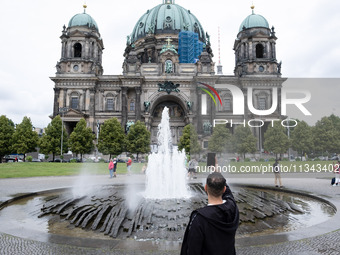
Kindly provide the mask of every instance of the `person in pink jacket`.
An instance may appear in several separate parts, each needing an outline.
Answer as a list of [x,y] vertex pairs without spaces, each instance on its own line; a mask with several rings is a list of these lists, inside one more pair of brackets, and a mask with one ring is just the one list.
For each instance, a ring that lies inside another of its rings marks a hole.
[[127,163],[126,162],[127,166],[127,170],[129,176],[131,173],[131,169],[132,161],[131,157],[129,157]]
[[110,174],[110,178],[114,178],[113,177],[114,164],[112,160],[112,159],[110,159],[109,166],[108,166]]

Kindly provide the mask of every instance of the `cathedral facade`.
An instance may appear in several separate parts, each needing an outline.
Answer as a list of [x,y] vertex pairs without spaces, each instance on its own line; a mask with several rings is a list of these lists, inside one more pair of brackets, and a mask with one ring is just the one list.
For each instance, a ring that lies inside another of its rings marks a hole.
[[[157,128],[161,118],[161,112],[165,106],[169,108],[170,122],[173,138],[173,143],[177,144],[185,125],[192,123],[196,128],[203,148],[207,146],[207,142],[212,132],[212,127],[217,123],[225,123],[232,132],[236,125],[251,125],[253,133],[258,139],[258,149],[262,148],[261,139],[266,128],[275,119],[283,119],[280,114],[281,88],[285,79],[281,77],[281,65],[276,58],[276,38],[274,27],[270,28],[268,22],[263,16],[255,14],[252,6],[252,12],[241,24],[234,43],[235,61],[234,75],[215,74],[215,66],[209,35],[205,32],[198,19],[189,11],[178,5],[172,0],[163,0],[160,4],[144,13],[137,22],[131,34],[127,38],[121,75],[108,75],[103,73],[102,58],[104,46],[97,24],[93,18],[85,12],[75,15],[64,28],[60,37],[62,46],[61,57],[56,66],[57,71],[55,76],[51,78],[54,83],[54,105],[52,118],[58,115],[62,116],[66,129],[70,133],[80,119],[84,118],[95,133],[99,132],[101,123],[115,116],[126,130],[138,120],[143,121],[151,132],[151,143],[156,145]],[[190,44],[184,44],[191,35],[195,35],[197,41],[202,48],[198,56],[189,61],[182,60],[190,53]],[[240,92],[243,100],[239,100]],[[254,123],[260,121],[261,125]]]

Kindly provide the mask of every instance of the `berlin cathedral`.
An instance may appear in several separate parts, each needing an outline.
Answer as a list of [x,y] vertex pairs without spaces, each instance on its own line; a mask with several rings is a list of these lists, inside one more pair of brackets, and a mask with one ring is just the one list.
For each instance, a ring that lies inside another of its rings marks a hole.
[[[84,12],[74,15],[70,20],[67,27],[64,25],[61,36],[61,56],[56,66],[56,74],[51,78],[54,83],[54,105],[52,118],[61,114],[68,133],[72,132],[78,121],[83,117],[96,134],[105,120],[115,117],[126,130],[134,123],[139,120],[143,122],[151,133],[151,144],[157,144],[157,133],[162,111],[165,106],[169,108],[170,122],[173,139],[173,144],[177,144],[182,134],[184,126],[190,123],[194,125],[198,133],[202,148],[206,148],[215,120],[225,120],[226,125],[233,133],[234,123],[246,124],[250,120],[260,119],[264,121],[261,128],[252,127],[252,132],[258,140],[258,149],[262,149],[261,137],[272,120],[284,118],[280,113],[281,84],[287,79],[281,77],[281,65],[276,58],[276,35],[274,27],[270,27],[268,21],[262,16],[255,13],[253,5],[251,12],[240,25],[233,47],[235,55],[234,75],[223,75],[221,66],[215,66],[210,38],[195,15],[171,0],[161,0],[160,4],[148,10],[139,19],[127,39],[121,75],[103,74],[102,57],[104,45],[98,26],[93,17],[88,14],[84,4]],[[252,97],[252,108],[261,111],[273,110],[264,117],[249,109],[248,97]],[[241,92],[243,97],[243,113],[235,110],[240,103],[235,98],[236,92]],[[273,108],[274,100],[278,106]],[[246,93],[251,88],[252,94]]]

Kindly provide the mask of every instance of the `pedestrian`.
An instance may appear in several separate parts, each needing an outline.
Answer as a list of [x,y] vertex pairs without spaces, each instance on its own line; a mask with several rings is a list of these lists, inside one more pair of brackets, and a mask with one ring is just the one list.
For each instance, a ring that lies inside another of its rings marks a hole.
[[114,176],[112,177],[116,178],[117,176],[116,175],[117,163],[118,163],[116,158],[114,158],[113,161],[113,172]]
[[113,174],[114,164],[112,159],[110,159],[109,166],[108,165],[110,176],[111,179],[113,176]]
[[335,184],[334,182],[333,186],[338,186],[340,182],[340,162],[339,160],[337,164],[333,164],[333,168],[335,175]]
[[193,158],[189,161],[188,170],[188,177],[189,179],[193,179],[196,177],[194,176],[195,174],[198,163],[196,159],[194,158]]
[[[281,165],[279,163],[278,159],[276,159],[274,164],[273,165],[273,170],[275,177],[275,187],[279,187],[280,186],[280,188],[283,188],[281,180],[281,173],[280,175],[281,169]],[[279,183],[279,186],[278,185]]]
[[131,157],[129,157],[127,163],[126,162],[127,166],[127,170],[129,176],[131,173],[131,169],[132,161]]
[[146,174],[147,167],[147,163],[145,163],[142,168],[141,171],[142,174]]
[[190,219],[185,232],[181,249],[181,255],[231,255],[235,255],[235,236],[239,223],[239,213],[237,205],[230,189],[226,182],[226,180],[221,173],[215,172],[210,174],[207,178],[206,184],[204,188],[208,196],[208,205],[192,212]]

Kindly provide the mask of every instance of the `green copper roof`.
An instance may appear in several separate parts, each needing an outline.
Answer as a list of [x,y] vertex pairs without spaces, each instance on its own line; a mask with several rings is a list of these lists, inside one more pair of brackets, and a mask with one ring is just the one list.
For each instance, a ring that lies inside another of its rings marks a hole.
[[205,34],[203,29],[200,23],[196,17],[188,10],[176,4],[171,0],[164,0],[163,3],[147,11],[137,22],[131,35],[131,44],[140,38],[144,37],[148,34],[157,34],[168,33],[177,34],[181,31],[192,31],[198,33],[200,40],[205,42]]
[[93,18],[88,14],[84,12],[84,13],[77,14],[73,16],[70,20],[68,24],[68,27],[82,26],[86,26],[90,28],[94,27],[98,32],[99,30],[97,24]]
[[241,24],[239,30],[239,32],[243,30],[243,27],[247,28],[262,27],[270,29],[269,28],[269,24],[267,20],[262,16],[257,14],[252,13],[252,14],[245,18],[245,19]]

